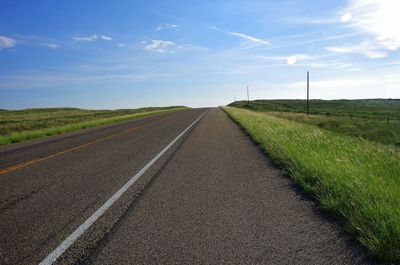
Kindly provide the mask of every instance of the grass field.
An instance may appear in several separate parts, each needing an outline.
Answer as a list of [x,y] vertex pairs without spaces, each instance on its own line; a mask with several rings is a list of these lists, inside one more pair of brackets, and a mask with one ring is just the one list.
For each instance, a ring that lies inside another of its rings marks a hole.
[[[310,113],[314,114],[334,116],[358,117],[360,118],[375,119],[387,121],[387,117],[393,120],[400,120],[400,99],[362,99],[360,100],[310,100]],[[230,104],[228,106],[245,108],[257,111],[293,112],[306,113],[306,100],[255,100],[250,102],[244,101],[237,101]]]
[[306,103],[304,100],[257,100],[248,102],[242,101],[235,102],[229,105],[256,111],[267,112],[275,116],[304,123],[351,136],[364,138],[368,140],[391,145],[400,146],[400,100],[392,100],[377,99],[373,100],[334,100],[330,101],[316,100],[311,100],[310,106],[312,115],[304,115]]
[[308,193],[312,194],[320,202],[321,208],[342,220],[347,230],[368,249],[373,256],[385,262],[400,263],[400,149],[388,145],[384,145],[336,133],[303,123],[277,117],[264,113],[229,107],[223,108],[232,119],[236,121],[275,162],[288,175]]
[[86,128],[118,122],[126,120],[139,118],[162,113],[180,110],[187,107],[175,106],[170,107],[156,108],[124,109],[118,110],[90,110],[70,108],[47,108],[37,109],[15,110],[0,110],[0,145],[8,144],[41,137],[59,134]]

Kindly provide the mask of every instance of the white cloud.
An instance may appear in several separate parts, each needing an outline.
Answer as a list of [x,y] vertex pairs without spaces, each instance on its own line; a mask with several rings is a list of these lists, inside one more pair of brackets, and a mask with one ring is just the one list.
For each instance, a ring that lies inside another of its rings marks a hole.
[[167,49],[176,45],[175,43],[171,41],[157,40],[152,40],[150,44],[145,45],[144,49],[155,52],[164,53],[168,50]]
[[351,26],[361,31],[373,35],[378,44],[386,49],[391,50],[396,50],[400,48],[400,17],[399,13],[400,7],[400,1],[396,0],[351,0],[349,5],[346,9],[347,12],[351,12],[352,16],[351,22]]
[[258,45],[271,45],[268,41],[257,38],[243,33],[236,32],[232,32],[221,29],[215,26],[209,25],[206,26],[206,28],[216,31],[226,33],[226,34],[238,37],[250,43],[252,43]]
[[53,49],[57,49],[59,46],[59,45],[52,43],[42,43],[43,46]]
[[297,55],[283,56],[261,56],[261,59],[269,61],[282,62],[286,63],[288,65],[293,65],[299,61],[300,60],[308,60],[315,59],[315,58],[307,54],[295,54]]
[[98,39],[98,35],[96,34],[94,34],[90,36],[75,37],[73,38],[75,41],[86,42],[90,42],[94,41]]
[[271,44],[267,41],[245,34],[236,32],[231,32],[228,34],[235,36],[236,36],[245,40],[252,43],[264,45],[269,45]]
[[261,56],[260,58],[263,60],[275,62],[280,61],[286,61],[287,57],[288,56],[283,56],[280,55],[276,56]]
[[179,27],[181,26],[176,24],[162,23],[164,24],[160,24],[156,29],[156,31],[160,31],[164,29],[174,29]]
[[368,58],[375,59],[387,57],[387,53],[375,44],[368,42],[365,41],[360,44],[356,45],[339,46],[333,47],[327,47],[326,50],[336,53],[341,53],[345,54],[348,53],[352,53],[361,54]]
[[122,43],[119,43],[118,46],[121,47],[125,47],[126,45]]
[[10,48],[15,46],[17,42],[13,39],[8,37],[2,36],[0,36],[0,49],[6,48]]
[[291,56],[287,58],[287,63],[288,65],[292,65],[296,63],[297,61],[297,57],[295,56]]
[[[304,54],[295,54],[293,55],[262,56],[258,57],[263,61],[267,61],[274,64],[268,64],[268,65],[276,67],[278,66],[300,64],[303,66],[320,69],[327,68],[334,69],[345,68],[349,69],[351,67],[355,65],[351,63],[342,62],[335,59],[338,56],[335,54],[314,55]],[[326,59],[330,57],[335,57],[332,59]]]
[[112,39],[112,37],[104,35],[101,35],[101,39],[108,41],[111,41]]
[[308,60],[315,59],[315,58],[309,55],[305,54],[296,54],[298,55],[294,55],[287,57],[286,62],[289,65],[293,65],[299,61],[300,60]]
[[91,42],[99,40],[99,39],[107,41],[112,41],[112,37],[110,36],[105,35],[101,35],[93,34],[94,35],[86,36],[75,37],[73,38],[75,41],[82,42]]
[[350,21],[352,17],[352,14],[349,12],[345,13],[341,18],[341,21],[344,23],[346,23]]
[[[15,35],[16,40],[15,40],[8,38],[8,45],[12,45],[9,47],[15,46],[17,43],[26,46],[40,46],[49,48],[54,49],[56,49],[61,45],[57,44],[59,41],[49,38],[37,36],[35,36]],[[1,42],[0,44],[0,50],[2,47]],[[1,40],[1,35],[0,38]]]
[[228,32],[217,27],[212,25],[206,25],[205,27],[212,30],[221,32],[228,33]]

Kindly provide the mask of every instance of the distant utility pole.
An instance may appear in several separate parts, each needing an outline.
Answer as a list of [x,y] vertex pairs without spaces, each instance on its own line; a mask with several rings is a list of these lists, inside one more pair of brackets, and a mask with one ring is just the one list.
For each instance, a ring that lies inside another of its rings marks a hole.
[[247,84],[247,98],[249,104],[249,88]]
[[307,71],[307,115],[309,115],[309,71]]

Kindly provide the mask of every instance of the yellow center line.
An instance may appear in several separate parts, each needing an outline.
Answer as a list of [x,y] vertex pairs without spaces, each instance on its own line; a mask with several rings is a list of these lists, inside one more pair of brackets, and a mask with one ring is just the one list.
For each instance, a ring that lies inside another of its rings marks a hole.
[[25,162],[0,170],[0,175],[20,169],[37,163],[43,161],[62,155],[66,153],[74,151],[85,147],[90,145],[110,139],[126,133],[131,132],[136,130],[147,126],[156,122],[168,120],[175,118],[176,117],[170,117],[168,118],[158,119],[140,126],[128,129],[111,135],[100,138],[90,142],[73,147],[62,151],[51,154],[45,157],[35,159]]

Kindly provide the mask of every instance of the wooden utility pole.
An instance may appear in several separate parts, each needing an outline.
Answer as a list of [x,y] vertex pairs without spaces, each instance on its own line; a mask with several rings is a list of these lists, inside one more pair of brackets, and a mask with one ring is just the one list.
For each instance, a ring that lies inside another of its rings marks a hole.
[[307,71],[307,115],[309,115],[309,71]]

